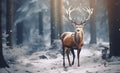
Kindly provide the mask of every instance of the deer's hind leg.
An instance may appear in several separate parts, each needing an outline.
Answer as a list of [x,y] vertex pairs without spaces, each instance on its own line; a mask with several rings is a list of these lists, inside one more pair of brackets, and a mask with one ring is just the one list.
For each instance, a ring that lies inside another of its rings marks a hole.
[[63,52],[63,65],[65,68],[65,48],[66,47],[62,46]]

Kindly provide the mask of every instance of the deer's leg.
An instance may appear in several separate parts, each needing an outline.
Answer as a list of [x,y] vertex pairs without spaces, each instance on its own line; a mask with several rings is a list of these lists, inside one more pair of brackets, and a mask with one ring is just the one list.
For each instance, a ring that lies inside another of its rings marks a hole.
[[74,50],[75,49],[71,48],[71,52],[73,56],[72,66],[73,64],[74,66],[74,62],[75,56]]
[[69,64],[70,67],[71,65],[69,56],[70,50],[70,48],[67,48],[66,52]]
[[77,51],[78,63],[78,68],[80,65],[79,60],[79,56],[81,49],[78,49]]
[[63,52],[63,65],[65,68],[65,48],[66,47],[62,46]]

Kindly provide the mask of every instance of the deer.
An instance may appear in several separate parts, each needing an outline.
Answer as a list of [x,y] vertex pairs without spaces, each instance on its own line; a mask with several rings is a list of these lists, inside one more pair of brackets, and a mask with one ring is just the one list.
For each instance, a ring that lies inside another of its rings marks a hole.
[[[91,14],[93,13],[93,9],[91,8],[83,8],[83,10],[85,10],[88,14],[88,15],[83,22],[79,23],[76,23],[71,16],[71,12],[72,12],[76,9],[72,9],[70,8],[72,7],[68,8],[67,12],[66,10],[68,16],[69,22],[70,20],[74,29],[74,32],[63,32],[60,37],[60,38],[62,42],[63,56],[63,65],[65,68],[65,53],[67,55],[68,63],[69,61],[69,66],[70,66],[74,65],[75,55],[74,50],[77,50],[77,57],[78,63],[78,67],[80,67],[80,63],[79,60],[80,62],[79,58],[80,56],[79,55],[81,51],[81,49],[84,44],[84,33],[83,29],[86,24],[86,21],[90,19]],[[72,53],[73,57],[72,64],[71,64],[69,56],[70,51]],[[78,9],[80,12],[80,9],[79,8],[75,8]]]

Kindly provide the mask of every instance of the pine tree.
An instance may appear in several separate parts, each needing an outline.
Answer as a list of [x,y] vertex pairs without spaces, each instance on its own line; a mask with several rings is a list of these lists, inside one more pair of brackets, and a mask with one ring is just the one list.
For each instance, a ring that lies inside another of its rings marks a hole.
[[93,12],[93,13],[90,20],[90,35],[91,39],[90,40],[90,44],[96,44],[96,30],[95,17],[95,0],[89,0],[90,2],[90,7],[94,9]]
[[21,45],[23,42],[23,28],[24,30],[23,22],[19,22],[16,26],[17,34],[16,32],[17,36],[17,45]]
[[51,45],[53,43],[56,38],[57,40],[57,19],[56,6],[56,0],[51,0],[51,5],[50,3],[51,7]]
[[57,13],[57,19],[58,23],[57,21],[58,25],[58,35],[59,33],[58,38],[60,38],[60,36],[63,32],[63,0],[57,0],[57,10],[58,8]]
[[43,11],[39,12],[39,35],[43,35],[43,12],[41,12]]
[[9,67],[4,58],[3,54],[3,50],[1,49],[3,49],[2,44],[2,0],[0,0],[0,68],[2,68]]
[[6,41],[7,46],[9,46],[12,50],[13,46],[13,13],[14,11],[13,6],[14,0],[9,0],[5,1],[7,2],[6,6],[7,4],[6,8],[7,6],[6,14],[7,12],[6,17],[6,34],[8,35],[6,39],[7,39],[7,43]]
[[107,0],[108,4],[108,11],[109,25],[109,30],[110,44],[110,56],[120,56],[120,0]]

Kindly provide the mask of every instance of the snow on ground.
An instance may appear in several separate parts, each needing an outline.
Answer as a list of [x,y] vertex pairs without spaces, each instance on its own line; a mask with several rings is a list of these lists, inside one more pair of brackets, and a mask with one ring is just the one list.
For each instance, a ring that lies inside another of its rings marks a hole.
[[[110,62],[106,62],[106,61],[101,59],[101,50],[96,48],[98,48],[98,47],[85,45],[82,49],[81,53],[80,54],[80,67],[77,67],[77,56],[75,59],[75,64],[73,66],[69,67],[68,62],[66,57],[66,68],[64,68],[62,63],[63,61],[62,56],[59,51],[51,50],[41,51],[33,53],[32,55],[22,56],[19,58],[18,58],[16,63],[14,64],[10,64],[10,68],[2,69],[0,69],[0,73],[120,73],[120,58],[118,57],[113,57],[108,61]],[[70,57],[72,61],[72,56],[70,53]],[[75,52],[76,54],[76,51]]]

